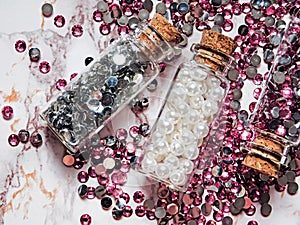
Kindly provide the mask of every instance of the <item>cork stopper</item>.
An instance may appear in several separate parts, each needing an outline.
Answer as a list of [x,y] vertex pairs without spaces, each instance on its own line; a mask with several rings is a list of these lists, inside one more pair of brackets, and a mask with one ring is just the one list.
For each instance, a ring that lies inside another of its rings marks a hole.
[[235,50],[237,46],[237,43],[231,38],[220,33],[210,30],[204,30],[202,36],[202,38],[200,42],[200,45],[206,47],[219,51],[227,55],[231,55]]
[[183,41],[183,39],[181,35],[178,31],[165,17],[160,14],[157,13],[152,19],[149,24],[149,25],[157,31],[167,42],[175,44],[178,44]]

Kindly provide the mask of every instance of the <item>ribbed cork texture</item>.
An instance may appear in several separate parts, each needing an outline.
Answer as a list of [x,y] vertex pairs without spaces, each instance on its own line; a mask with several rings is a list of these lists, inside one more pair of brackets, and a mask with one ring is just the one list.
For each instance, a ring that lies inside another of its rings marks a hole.
[[227,55],[231,55],[235,50],[237,46],[237,43],[231,38],[220,33],[210,30],[204,30],[202,36],[202,38],[199,44],[205,47],[211,48],[215,50],[219,51]]
[[178,44],[183,41],[183,39],[181,35],[175,27],[164,17],[160,14],[155,14],[155,15],[150,22],[149,25],[155,29],[165,40],[166,41],[171,43]]

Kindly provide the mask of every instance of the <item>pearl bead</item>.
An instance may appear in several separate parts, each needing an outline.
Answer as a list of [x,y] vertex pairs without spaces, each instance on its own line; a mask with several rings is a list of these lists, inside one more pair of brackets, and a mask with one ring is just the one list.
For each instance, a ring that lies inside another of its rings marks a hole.
[[187,115],[190,109],[190,108],[188,104],[184,102],[183,102],[177,105],[177,107],[178,113],[182,116]]
[[157,164],[156,160],[154,158],[150,158],[146,156],[145,156],[143,160],[142,161],[141,166],[144,172],[150,173],[154,171]]
[[204,98],[200,95],[196,96],[189,98],[189,102],[192,108],[197,109],[198,109],[198,110],[202,108],[204,102]]
[[196,139],[194,135],[189,129],[185,128],[183,128],[181,134],[181,139],[184,144],[187,145],[191,144],[191,143],[196,141]]
[[186,173],[184,174],[189,174],[193,172],[194,168],[194,164],[191,160],[185,159],[181,159],[179,164],[179,168],[180,168]]
[[201,81],[205,80],[207,77],[208,73],[201,68],[202,67],[197,66],[196,68],[193,68],[193,71],[195,71],[195,75],[193,77],[194,80]]
[[205,116],[207,116],[214,115],[218,110],[217,103],[215,102],[213,102],[207,99],[208,100],[205,100],[203,105],[202,107],[202,111]]
[[186,182],[187,177],[186,176],[183,171],[179,170],[177,170],[173,171],[170,175],[170,181],[174,184],[179,186],[183,186]]
[[215,99],[220,100],[224,97],[225,93],[224,89],[219,86],[220,87],[211,88],[209,91],[208,95],[210,99]]
[[206,81],[207,86],[211,88],[218,87],[220,87],[221,83],[221,81],[217,78],[213,76],[211,76],[207,78]]
[[198,145],[192,144],[191,145],[185,146],[185,149],[184,154],[185,158],[192,160],[196,159],[197,158],[199,154],[199,150],[197,146]]
[[182,144],[178,141],[173,141],[171,145],[171,151],[174,155],[179,156],[183,154],[185,149],[183,145],[184,144]]
[[202,94],[202,90],[201,89],[203,85],[201,84],[203,83],[191,81],[187,83],[187,90],[188,90],[187,94],[190,96],[194,96]]
[[173,122],[173,123],[177,123],[180,116],[179,115],[176,111],[170,110],[168,110],[165,115],[164,117],[165,119]]
[[164,161],[165,164],[168,165],[171,170],[177,169],[179,166],[179,161],[178,157],[177,157],[174,155],[171,154],[167,156]]
[[165,179],[169,177],[170,171],[168,166],[162,163],[161,163],[157,165],[155,169],[155,172],[158,177],[162,179]]
[[159,162],[163,160],[166,156],[170,150],[169,144],[163,139],[162,140],[157,142],[158,143],[154,143],[154,147],[155,159]]
[[207,124],[204,122],[200,123],[195,124],[194,129],[193,127],[193,132],[196,137],[199,138],[203,138],[207,136],[209,132],[209,128]]
[[163,133],[168,134],[172,133],[174,129],[174,123],[173,125],[172,121],[164,120],[161,119],[158,123],[157,129]]
[[191,82],[191,75],[194,75],[192,74],[191,74],[191,70],[188,68],[182,68],[179,72],[177,76],[178,76],[177,79],[178,80],[180,80],[180,82],[185,83],[189,82],[190,80]]

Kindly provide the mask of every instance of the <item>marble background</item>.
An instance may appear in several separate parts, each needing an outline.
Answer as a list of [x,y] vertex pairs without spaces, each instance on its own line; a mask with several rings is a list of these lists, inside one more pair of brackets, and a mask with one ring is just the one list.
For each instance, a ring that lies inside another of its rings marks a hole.
[[[53,0],[54,15],[61,14],[66,17],[66,25],[62,28],[58,28],[53,25],[53,16],[45,19],[41,14],[40,8],[44,1],[36,0],[0,0],[0,7],[0,98],[0,106],[11,105],[14,110],[14,117],[9,121],[0,118],[0,224],[11,225],[15,224],[28,225],[55,225],[60,224],[69,225],[80,224],[79,219],[82,214],[87,213],[92,216],[92,224],[155,224],[156,222],[134,216],[116,222],[111,215],[111,211],[102,211],[99,200],[81,200],[77,193],[77,187],[81,184],[76,180],[78,170],[65,167],[62,163],[64,148],[52,134],[45,127],[38,115],[47,101],[58,92],[55,87],[55,81],[60,78],[64,78],[69,82],[71,73],[80,72],[85,68],[84,59],[88,56],[95,57],[104,49],[112,35],[108,37],[101,36],[98,30],[97,24],[92,22],[91,16],[96,7],[97,0]],[[259,206],[256,215],[250,218],[243,214],[234,217],[234,224],[245,225],[250,219],[257,219],[260,225],[277,225],[281,224],[300,225],[300,196],[299,191],[295,196],[291,196],[285,192],[279,193],[271,190],[271,204],[274,210],[269,218],[263,218],[259,212]],[[26,129],[32,132],[37,130],[42,134],[44,142],[42,146],[38,148],[33,147],[30,143],[20,144],[16,147],[11,147],[6,140],[10,134],[17,132],[21,129]],[[45,75],[39,72],[37,63],[30,62],[28,55],[28,49],[22,53],[15,52],[14,43],[20,39],[25,40],[28,47],[38,47],[42,53],[41,59],[51,63],[51,71]],[[124,188],[129,194],[139,189],[147,192],[150,188],[149,182],[143,177],[132,171]],[[82,37],[76,38],[70,35],[71,26],[78,23],[83,25],[84,33]],[[187,47],[183,52],[183,56],[177,60],[182,61],[192,56]],[[194,41],[198,40],[201,34],[195,31],[193,36],[189,41],[189,45]],[[249,96],[245,92],[241,107],[246,107],[246,103],[250,101]],[[234,18],[236,30],[237,25],[241,20]],[[89,185],[96,185],[96,180],[90,180]],[[250,93],[251,87],[246,90]],[[132,206],[137,205],[131,201]]]

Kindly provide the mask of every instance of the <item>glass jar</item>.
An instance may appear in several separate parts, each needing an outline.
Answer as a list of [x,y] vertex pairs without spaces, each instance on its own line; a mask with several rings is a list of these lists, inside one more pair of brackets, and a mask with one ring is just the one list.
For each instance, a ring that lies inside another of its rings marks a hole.
[[[213,136],[217,135],[217,128],[212,126],[213,122],[218,115],[222,106],[229,87],[227,80],[225,76],[227,72],[231,67],[233,59],[230,55],[235,49],[237,45],[232,39],[214,31],[204,30],[201,42],[192,46],[191,51],[195,54],[193,60],[181,64],[178,69],[175,76],[171,87],[168,92],[165,102],[160,112],[157,120],[151,132],[151,136],[147,144],[144,149],[144,156],[141,157],[139,171],[151,177],[168,184],[171,188],[179,190],[185,190],[195,170],[198,166],[199,162],[212,159],[216,148],[210,144],[215,142]],[[199,153],[204,151],[206,154]]]
[[73,82],[70,86],[53,101],[47,109],[42,112],[41,117],[46,121],[48,126],[67,148],[70,153],[75,153],[77,150],[76,146],[87,137],[97,133],[119,112],[144,88],[159,74],[159,67],[158,63],[165,59],[170,59],[175,55],[173,46],[183,40],[180,34],[161,14],[156,14],[149,24],[137,32],[134,37],[129,35],[122,37],[117,41],[115,41],[107,48],[102,53],[99,58],[89,67],[88,71],[82,73],[77,81]]

